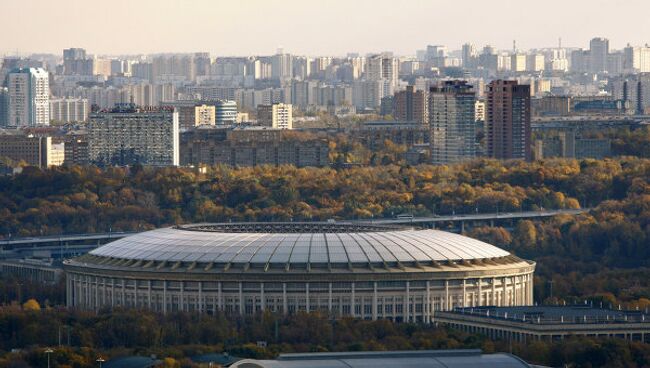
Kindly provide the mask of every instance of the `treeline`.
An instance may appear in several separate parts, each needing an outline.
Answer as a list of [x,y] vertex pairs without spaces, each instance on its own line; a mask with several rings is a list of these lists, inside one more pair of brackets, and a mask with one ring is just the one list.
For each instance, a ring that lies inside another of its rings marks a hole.
[[449,166],[432,166],[402,167],[398,166],[360,167],[346,169],[278,167],[239,168],[213,167],[205,175],[189,169],[173,168],[159,169],[136,167],[130,169],[110,168],[103,171],[93,167],[54,168],[46,170],[28,167],[20,175],[0,178],[0,236],[9,237],[55,234],[147,229],[180,223],[207,221],[288,221],[390,217],[405,212],[417,215],[532,210],[540,208],[570,208],[594,206],[605,200],[625,199],[628,193],[642,191],[647,183],[650,160],[631,158],[613,160],[550,160],[532,163],[483,160]]
[[[283,352],[372,351],[399,350],[479,348],[486,353],[511,351],[530,362],[554,366],[560,366],[569,363],[576,367],[643,367],[650,364],[650,345],[620,340],[573,338],[560,342],[532,342],[528,344],[511,343],[504,340],[489,340],[486,336],[468,334],[432,325],[398,324],[386,320],[370,321],[351,319],[332,321],[321,315],[303,313],[288,317],[266,314],[243,318],[227,318],[222,315],[211,316],[185,313],[176,313],[165,316],[145,311],[125,310],[103,311],[99,313],[78,312],[53,309],[39,311],[29,310],[15,306],[0,307],[0,350],[0,367],[35,366],[45,366],[47,357],[42,347],[57,346],[51,356],[51,367],[93,367],[98,356],[109,358],[122,355],[158,356],[171,367],[195,367],[189,358],[195,355],[225,351],[235,356],[261,359],[274,357]],[[266,341],[267,347],[257,346],[258,341]],[[9,353],[9,349],[25,349],[17,353]]]

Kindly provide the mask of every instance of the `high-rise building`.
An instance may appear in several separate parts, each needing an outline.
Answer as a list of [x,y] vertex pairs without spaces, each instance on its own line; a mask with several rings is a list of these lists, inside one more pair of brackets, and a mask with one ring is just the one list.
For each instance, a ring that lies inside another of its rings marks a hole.
[[393,102],[393,113],[395,120],[402,121],[412,121],[424,125],[428,125],[428,103],[425,91],[415,90],[415,86],[407,86],[406,90],[397,92]]
[[276,103],[278,104],[262,105],[258,105],[257,110],[258,125],[271,127],[273,128],[288,129],[292,129],[292,104]]
[[646,45],[641,47],[633,47],[629,45],[624,49],[624,55],[623,66],[624,72],[629,73],[643,73],[650,72],[650,46]]
[[486,124],[487,154],[491,157],[501,159],[531,159],[531,132],[530,89],[530,85],[519,85],[517,81],[501,80],[494,80],[488,86],[486,105]]
[[365,75],[365,79],[369,81],[378,81],[383,80],[387,81],[383,96],[393,95],[394,90],[398,83],[399,71],[399,60],[389,53],[380,54],[369,56],[366,60]]
[[536,72],[543,71],[545,68],[545,58],[543,54],[533,53],[535,54],[530,54],[526,56],[526,70],[530,72]]
[[87,99],[80,99],[66,98],[64,99],[56,99],[50,100],[50,119],[51,121],[67,123],[74,122],[83,122],[87,121],[89,113],[89,104]]
[[206,76],[210,74],[211,66],[211,58],[209,53],[205,52],[194,53],[194,67],[196,76]]
[[527,55],[522,53],[515,53],[511,55],[510,59],[511,65],[510,70],[513,72],[523,72],[527,70]]
[[9,97],[8,88],[0,86],[0,127],[8,125],[9,118],[8,114],[9,102]]
[[47,72],[41,68],[20,68],[14,70],[7,75],[7,82],[9,101],[8,113],[9,121],[7,125],[20,127],[25,126],[49,125],[49,77]]
[[446,81],[429,89],[429,125],[431,133],[431,159],[433,164],[444,164],[469,160],[476,157],[476,139],[477,127],[475,119],[475,94],[471,86],[464,81]]
[[590,72],[593,73],[600,73],[608,71],[609,40],[604,38],[593,38],[590,42],[589,58]]
[[215,107],[215,123],[218,125],[231,125],[236,123],[237,117],[238,109],[236,101],[219,99],[213,102],[209,102]]
[[282,50],[278,50],[278,54],[271,57],[271,75],[272,79],[283,81],[291,80],[293,75],[293,59],[291,54],[287,54],[282,52]]
[[476,68],[478,61],[478,56],[476,48],[474,45],[475,44],[467,43],[462,46],[462,53],[461,57],[462,63],[463,68],[470,69]]
[[95,60],[91,57],[87,57],[86,50],[81,48],[63,49],[63,57],[64,61],[63,68],[64,75],[81,75],[90,76],[94,74],[95,70]]
[[199,106],[195,106],[195,126],[204,125],[215,125],[215,110],[216,110],[214,106],[209,106],[204,104]]
[[123,104],[118,106],[110,112],[104,113],[91,114],[88,125],[89,161],[99,165],[116,165],[121,166],[137,164],[156,166],[175,166],[179,164],[179,136],[178,113],[163,109],[140,110],[132,104]]

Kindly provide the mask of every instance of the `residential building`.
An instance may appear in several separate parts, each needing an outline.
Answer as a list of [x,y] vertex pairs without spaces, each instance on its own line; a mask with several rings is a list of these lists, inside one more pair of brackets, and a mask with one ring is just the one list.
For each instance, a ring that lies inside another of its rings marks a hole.
[[629,45],[624,49],[624,55],[623,68],[625,73],[645,73],[650,72],[650,46],[646,45],[641,47],[633,47]]
[[288,136],[286,130],[266,127],[245,127],[218,126],[214,127],[201,127],[181,134],[181,165],[212,165],[223,164],[231,166],[284,165],[289,164],[298,167],[313,166],[320,167],[329,165],[329,147],[326,139],[299,136]]
[[259,105],[257,109],[257,123],[261,126],[284,129],[293,129],[292,114],[292,104],[276,103],[277,104],[263,105]]
[[64,137],[64,150],[65,148],[64,157],[64,165],[68,166],[75,165],[87,165],[90,163],[87,131],[79,132],[73,131]]
[[90,111],[89,104],[87,99],[69,98],[65,98],[61,99],[56,99],[50,100],[50,121],[66,123],[75,122],[83,122],[87,121]]
[[9,121],[7,125],[18,127],[42,125],[49,125],[49,99],[50,95],[49,86],[49,77],[47,72],[41,68],[18,68],[10,72],[7,77],[8,98],[9,102],[8,107],[8,115]]
[[8,114],[9,104],[9,97],[8,88],[0,86],[0,128],[8,125],[9,118]]
[[90,76],[94,75],[95,69],[95,62],[93,58],[86,55],[86,49],[78,48],[63,49],[63,71],[64,75]]
[[29,135],[25,135],[20,132],[12,132],[0,134],[0,157],[4,157],[9,159],[18,163],[22,161],[30,165],[45,168],[53,164],[51,155],[52,147],[52,138]]
[[215,125],[215,110],[216,110],[214,106],[210,106],[203,104],[195,107],[195,126],[204,125]]
[[179,164],[179,134],[178,113],[167,109],[138,109],[132,104],[124,104],[118,106],[110,112],[91,114],[88,125],[89,160],[101,166],[112,165],[121,166],[139,164],[153,166],[175,166]]
[[414,86],[410,85],[404,91],[400,91],[395,94],[393,102],[393,116],[395,120],[402,121],[409,121],[418,123],[424,125],[428,125],[428,104],[426,91],[416,90]]
[[475,110],[474,108],[475,114],[475,121],[478,122],[484,122],[485,120],[485,101],[479,100],[477,99],[475,103]]
[[281,81],[287,81],[292,79],[293,73],[293,58],[291,54],[284,53],[282,50],[278,50],[277,54],[271,57],[271,78]]
[[609,71],[608,70],[609,40],[605,38],[594,38],[590,41],[589,60],[589,71],[592,73],[601,73]]
[[489,157],[501,159],[531,159],[531,136],[530,85],[520,85],[517,81],[501,80],[494,80],[488,86],[486,105],[486,130],[487,152]]
[[477,130],[475,104],[476,100],[472,86],[463,81],[445,81],[436,86],[431,87],[429,91],[429,127],[431,131],[431,161],[435,164],[445,164],[470,160],[476,157],[476,138]]
[[237,117],[238,109],[237,102],[232,100],[218,100],[214,101],[206,102],[215,107],[215,123],[218,125],[229,125],[237,123]]

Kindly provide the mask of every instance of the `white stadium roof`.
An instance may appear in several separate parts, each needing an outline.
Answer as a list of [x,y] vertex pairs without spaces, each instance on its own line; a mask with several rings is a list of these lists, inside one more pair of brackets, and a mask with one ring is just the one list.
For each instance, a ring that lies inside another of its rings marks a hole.
[[255,224],[214,224],[192,225],[159,229],[138,234],[117,240],[90,252],[94,256],[146,261],[260,265],[328,265],[334,267],[339,264],[349,265],[360,264],[401,264],[448,262],[506,257],[510,253],[487,243],[461,235],[435,230],[419,230],[411,228],[384,227],[371,225],[363,226],[349,224],[299,223],[283,224],[275,227],[259,223]]

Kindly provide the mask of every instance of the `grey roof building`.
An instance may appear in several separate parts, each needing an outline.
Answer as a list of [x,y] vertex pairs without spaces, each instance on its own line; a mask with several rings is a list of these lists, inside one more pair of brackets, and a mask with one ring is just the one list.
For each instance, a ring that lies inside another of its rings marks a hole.
[[316,368],[389,368],[397,367],[404,368],[479,368],[483,367],[516,368],[526,368],[533,367],[514,355],[502,353],[492,354],[482,354],[480,350],[425,350],[421,351],[356,352],[328,353],[282,354],[275,360],[261,360],[245,359],[230,366],[236,368],[301,368],[305,367]]
[[433,322],[445,324],[458,329],[473,333],[481,333],[491,337],[525,342],[531,340],[559,340],[572,335],[599,337],[618,337],[636,341],[650,341],[650,317],[647,310],[635,311],[628,311],[594,308],[589,305],[574,305],[572,306],[527,306],[456,308],[450,311],[438,311],[433,317]]

